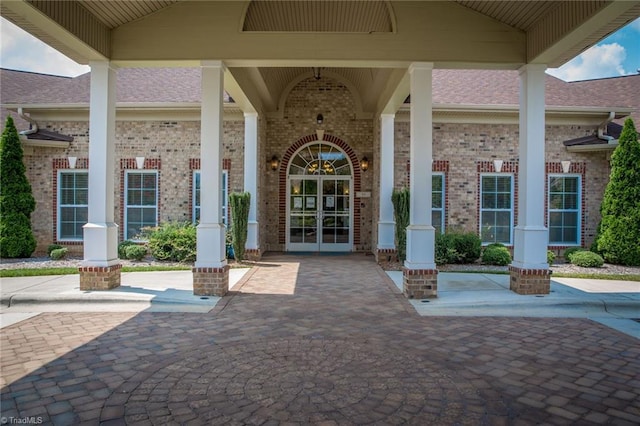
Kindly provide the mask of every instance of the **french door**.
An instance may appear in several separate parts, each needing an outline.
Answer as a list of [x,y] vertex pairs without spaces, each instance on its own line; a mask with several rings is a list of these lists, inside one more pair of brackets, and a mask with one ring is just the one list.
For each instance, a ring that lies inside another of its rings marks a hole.
[[328,175],[298,176],[289,177],[288,194],[288,219],[287,250],[292,251],[352,251],[352,201],[351,176]]

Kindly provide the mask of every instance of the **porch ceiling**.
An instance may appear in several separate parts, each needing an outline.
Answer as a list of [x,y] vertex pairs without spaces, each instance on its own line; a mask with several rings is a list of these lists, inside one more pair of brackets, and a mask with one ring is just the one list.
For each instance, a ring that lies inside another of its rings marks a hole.
[[229,94],[247,108],[266,113],[281,113],[282,100],[294,83],[312,75],[311,67],[321,67],[320,75],[336,78],[350,88],[356,97],[360,115],[379,112],[393,102],[399,103],[407,93],[406,70],[411,61],[428,61],[440,68],[493,68],[514,69],[525,63],[544,63],[551,67],[560,65],[640,15],[640,1],[616,0],[564,1],[477,1],[457,0],[435,1],[267,1],[147,0],[77,0],[73,1],[3,0],[0,4],[0,14],[80,63],[108,59],[121,66],[198,65],[201,59],[222,59],[229,68]]

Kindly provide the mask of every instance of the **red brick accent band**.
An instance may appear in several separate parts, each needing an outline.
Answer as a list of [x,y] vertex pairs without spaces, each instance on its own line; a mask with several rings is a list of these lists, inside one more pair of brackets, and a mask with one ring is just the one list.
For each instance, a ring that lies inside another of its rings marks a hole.
[[192,272],[197,273],[204,273],[217,274],[226,272],[229,268],[228,264],[227,266],[219,267],[194,267],[192,268]]
[[89,272],[102,273],[106,273],[122,269],[122,264],[114,264],[116,265],[106,266],[81,266],[78,268],[79,272]]
[[407,275],[411,276],[418,275],[437,275],[439,270],[435,269],[415,269],[403,268],[403,275]]

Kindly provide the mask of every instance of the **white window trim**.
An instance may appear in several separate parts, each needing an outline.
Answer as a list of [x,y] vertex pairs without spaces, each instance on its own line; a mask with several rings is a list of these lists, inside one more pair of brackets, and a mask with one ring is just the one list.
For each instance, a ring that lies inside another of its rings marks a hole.
[[124,239],[134,241],[144,241],[137,239],[133,239],[133,236],[128,236],[128,211],[130,207],[152,208],[147,205],[137,206],[139,205],[128,205],[128,178],[129,174],[154,174],[156,180],[155,201],[154,205],[155,211],[155,223],[154,227],[158,225],[158,200],[159,196],[158,179],[158,170],[144,170],[125,170],[124,195]]
[[[581,246],[582,236],[581,232],[582,230],[582,223],[583,219],[582,214],[582,194],[583,186],[581,174],[576,174],[553,173],[547,175],[547,226],[550,230],[550,216],[551,212],[570,212],[577,211],[577,240],[575,243],[559,242],[554,242],[548,241],[548,246],[563,246],[561,247]],[[550,182],[552,177],[569,178],[577,178],[578,185],[577,198],[577,209],[551,209],[550,206],[551,187]],[[549,238],[551,238],[551,234],[549,232]]]
[[[431,176],[442,176],[441,201],[441,208],[434,208],[432,205],[432,218],[434,211],[441,211],[441,224],[440,222],[441,233],[444,234],[446,230],[445,227],[445,219],[446,207],[445,203],[446,197],[446,176],[444,172],[433,172]],[[433,192],[433,187],[432,190]]]
[[[478,197],[479,209],[479,235],[482,241],[482,225],[483,211],[507,211],[507,209],[483,209],[483,196],[482,198],[483,190],[483,177],[489,176],[510,177],[511,184],[510,185],[510,202],[511,208],[509,209],[510,213],[509,242],[502,242],[502,244],[509,246],[513,245],[514,217],[515,208],[514,207],[514,175],[510,173],[480,173],[480,185]],[[484,242],[483,240],[482,245],[485,246],[493,243],[491,242]]]
[[[222,175],[222,222],[226,227],[230,219],[228,216],[228,179],[229,171],[223,168]],[[196,213],[200,210],[200,206],[196,204],[196,175],[200,175],[200,170],[193,170],[192,179],[193,184],[191,197],[192,201],[192,211],[191,213],[192,217],[191,219],[194,224],[197,222],[196,217],[197,217]]]
[[61,232],[62,228],[61,224],[62,216],[61,211],[62,207],[82,207],[86,206],[88,210],[88,202],[86,205],[82,204],[76,205],[62,204],[62,193],[61,195],[62,187],[62,180],[61,178],[63,174],[71,174],[88,173],[88,169],[59,169],[57,175],[57,200],[56,237],[56,241],[81,242],[83,241],[83,237],[77,238],[62,237]]

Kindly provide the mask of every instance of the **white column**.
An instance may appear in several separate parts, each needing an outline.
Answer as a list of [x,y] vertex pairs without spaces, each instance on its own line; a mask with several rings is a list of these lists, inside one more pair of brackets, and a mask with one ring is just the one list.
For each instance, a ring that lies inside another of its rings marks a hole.
[[381,147],[379,163],[380,165],[379,186],[380,188],[379,201],[378,242],[377,249],[395,249],[395,225],[393,209],[391,198],[394,186],[394,126],[395,114],[381,114]]
[[224,66],[221,61],[202,61],[201,66],[202,75],[201,104],[201,194],[200,223],[197,228],[197,251],[195,267],[222,267],[226,265],[225,240],[225,228],[222,222],[222,161]]
[[433,63],[414,63],[409,67],[410,79],[410,94],[411,98],[410,121],[410,224],[407,229],[407,257],[404,266],[409,269],[435,269],[435,228],[431,225],[432,207],[432,80]]
[[545,76],[546,65],[538,64],[528,64],[520,69],[519,163],[518,225],[514,229],[514,255],[513,266],[524,269],[548,269],[546,258],[548,239],[548,229],[544,226],[545,186]]
[[257,182],[257,120],[258,116],[257,113],[244,113],[245,123],[244,150],[244,190],[250,193],[251,197],[251,201],[248,220],[248,234],[245,249],[259,249],[259,242],[257,214],[258,199]]
[[90,63],[91,69],[90,94],[89,141],[89,189],[88,222],[84,227],[84,259],[83,266],[98,266],[107,267],[118,263],[117,247],[118,243],[118,227],[114,219],[115,125],[116,103],[116,71],[108,61],[95,61]]

